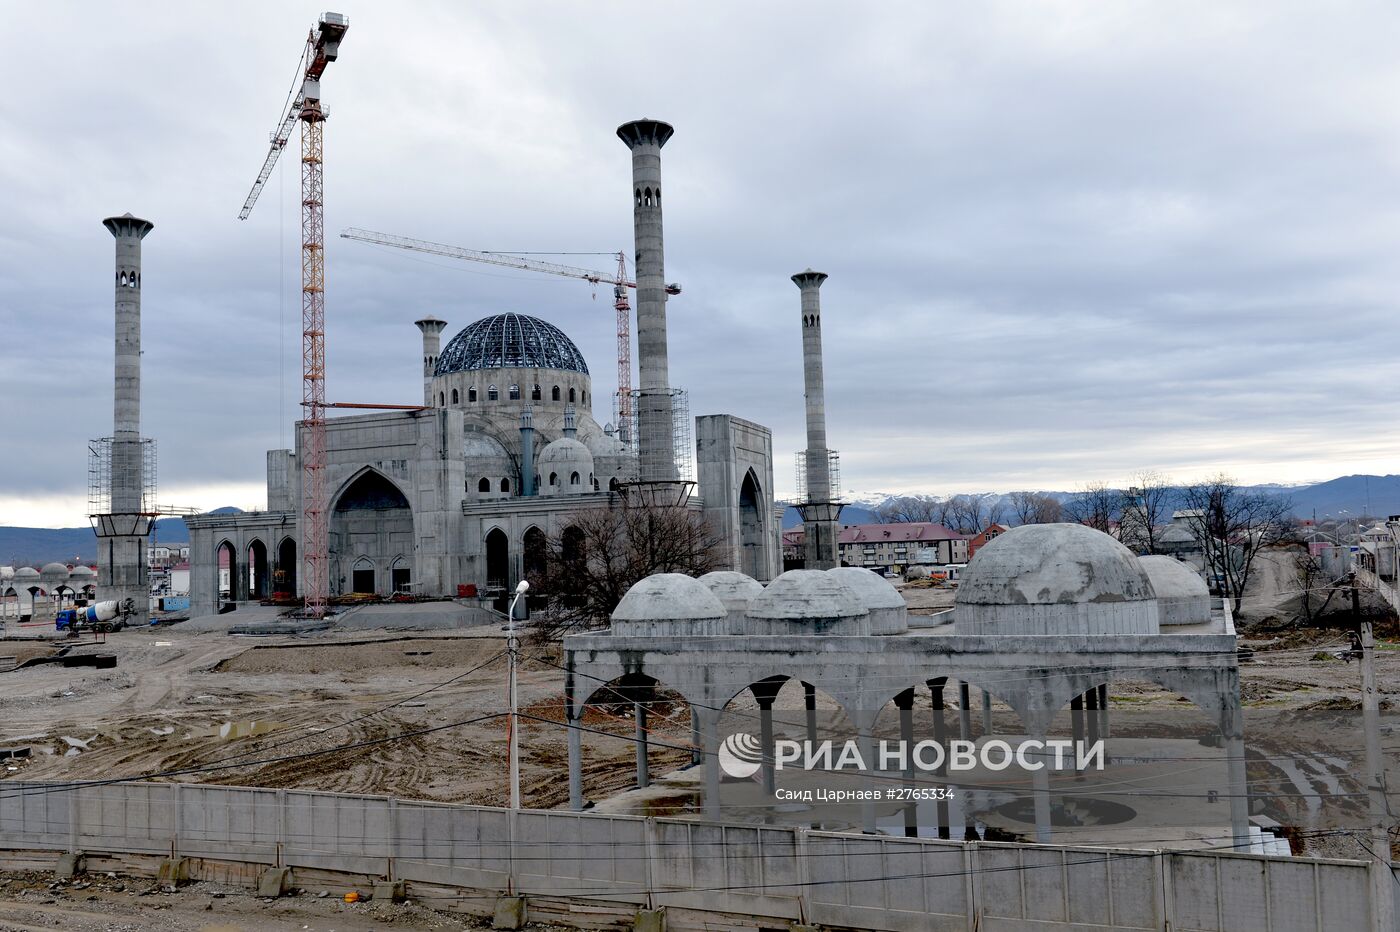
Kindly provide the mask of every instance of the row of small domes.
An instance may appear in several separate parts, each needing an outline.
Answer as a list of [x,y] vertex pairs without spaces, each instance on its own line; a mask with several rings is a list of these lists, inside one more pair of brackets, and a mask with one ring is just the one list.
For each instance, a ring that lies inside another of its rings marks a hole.
[[[1111,536],[1078,524],[1025,525],[1006,532],[985,545],[962,576],[956,601],[958,633],[1057,634],[1152,634],[1166,625],[1199,623],[1209,620],[1209,592],[1198,574],[1169,556],[1138,557]],[[617,634],[775,634],[779,633],[898,634],[908,629],[904,598],[886,579],[864,568],[844,567],[825,571],[789,570],[765,587],[745,574],[727,571],[710,573],[696,579],[680,574],[657,574],[637,582],[622,599],[612,617]]]
[[81,564],[70,569],[67,565],[55,562],[50,562],[38,570],[25,565],[14,570],[14,578],[29,578],[66,579],[70,577],[92,577],[97,574],[92,568]]

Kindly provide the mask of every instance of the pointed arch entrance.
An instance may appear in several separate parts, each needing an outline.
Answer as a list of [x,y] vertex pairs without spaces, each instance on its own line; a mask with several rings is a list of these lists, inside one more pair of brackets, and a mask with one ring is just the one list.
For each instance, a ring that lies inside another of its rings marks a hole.
[[333,571],[332,589],[342,592],[389,594],[393,584],[389,570],[402,555],[397,567],[401,577],[412,575],[412,555],[415,550],[414,518],[409,500],[397,485],[377,470],[367,467],[346,484],[335,500],[329,523],[329,541]]

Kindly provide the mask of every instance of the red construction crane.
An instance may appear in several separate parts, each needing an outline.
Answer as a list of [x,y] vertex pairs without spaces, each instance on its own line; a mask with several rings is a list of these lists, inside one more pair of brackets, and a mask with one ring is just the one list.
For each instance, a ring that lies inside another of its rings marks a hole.
[[301,542],[304,571],[302,577],[305,615],[314,618],[324,617],[328,594],[328,551],[325,418],[325,355],[323,169],[322,125],[327,115],[321,106],[320,80],[328,63],[337,60],[339,45],[348,29],[348,18],[342,14],[326,12],[308,35],[283,118],[271,136],[271,148],[238,217],[248,218],[297,122],[301,121],[302,157],[301,186],[302,216],[303,408],[306,439],[302,454],[302,495]]
[[[636,283],[628,279],[625,253],[588,253],[588,255],[614,255],[618,262],[617,273],[612,277],[596,271],[500,253],[470,249],[351,227],[340,234],[342,238],[429,254],[578,279],[594,284],[606,283],[614,286],[617,337],[618,395],[618,434],[625,444],[632,440],[632,412],[630,310],[627,289],[636,287]],[[681,293],[680,285],[672,283],[666,286],[667,293],[673,295]]]

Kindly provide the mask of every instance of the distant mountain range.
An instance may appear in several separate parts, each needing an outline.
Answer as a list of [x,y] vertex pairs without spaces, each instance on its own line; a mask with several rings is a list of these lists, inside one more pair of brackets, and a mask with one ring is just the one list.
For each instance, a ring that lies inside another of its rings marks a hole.
[[[1249,487],[1257,491],[1288,496],[1292,500],[1294,514],[1300,518],[1351,517],[1366,515],[1383,518],[1400,512],[1400,475],[1350,475],[1315,484],[1295,486],[1265,485]],[[38,528],[0,527],[0,564],[42,564],[48,562],[94,562],[97,551],[96,537],[90,527],[52,529]],[[876,508],[891,495],[858,495],[859,500],[844,507],[841,520],[843,524],[879,523]],[[158,519],[153,539],[160,543],[181,544],[189,541],[188,530],[180,517]],[[801,520],[795,507],[787,503],[782,522],[784,529],[800,526]],[[1074,497],[1074,492],[1046,492],[1062,501]],[[220,508],[215,513],[239,513],[237,508]]]

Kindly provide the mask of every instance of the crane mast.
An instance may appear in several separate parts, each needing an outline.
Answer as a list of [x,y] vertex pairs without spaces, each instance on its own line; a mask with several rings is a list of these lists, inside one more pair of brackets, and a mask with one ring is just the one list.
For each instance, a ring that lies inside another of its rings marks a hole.
[[[623,443],[630,443],[632,438],[632,394],[631,371],[630,303],[627,289],[637,287],[628,277],[625,253],[600,253],[596,255],[614,255],[618,261],[617,271],[613,277],[597,271],[502,253],[470,249],[357,228],[348,228],[341,233],[340,237],[377,245],[389,246],[416,252],[577,279],[596,285],[605,283],[614,285],[615,309],[617,314],[618,434]],[[665,291],[672,295],[680,294],[681,288],[676,284],[668,284]]]
[[322,126],[327,115],[321,105],[321,78],[327,65],[337,58],[340,43],[348,29],[348,18],[341,14],[325,12],[309,35],[298,67],[300,83],[293,86],[285,116],[272,135],[270,151],[238,217],[247,219],[296,123],[301,122],[302,282],[303,333],[302,338],[303,420],[306,441],[302,453],[301,543],[304,568],[302,579],[305,615],[318,619],[326,614],[329,569],[326,484],[324,248]]

